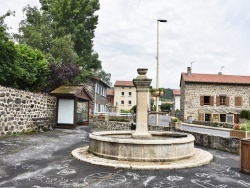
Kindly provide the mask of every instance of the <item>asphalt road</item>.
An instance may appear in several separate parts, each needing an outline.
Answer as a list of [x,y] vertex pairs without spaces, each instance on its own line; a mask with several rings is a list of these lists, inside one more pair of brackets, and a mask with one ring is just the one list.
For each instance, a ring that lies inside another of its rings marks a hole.
[[[224,129],[217,129],[211,128],[201,127],[194,125],[193,125],[182,123],[182,129],[184,130],[197,132],[210,134],[218,136],[227,137],[231,136],[230,135],[230,132],[228,130]],[[162,126],[169,126],[170,118],[170,116],[160,115],[159,116],[159,125]],[[155,125],[155,115],[150,115],[149,118],[149,124]]]
[[194,168],[174,170],[140,170],[118,169],[94,165],[89,164],[75,159],[71,156],[71,151],[76,148],[88,145],[88,136],[89,132],[94,131],[89,127],[77,127],[76,129],[70,130],[58,129],[51,131],[46,131],[42,133],[34,133],[17,136],[9,136],[0,138],[0,188],[51,188],[64,187],[70,188],[74,187],[103,188],[172,188],[212,188],[216,187],[221,188],[227,187],[228,188],[243,188],[250,187],[250,175],[239,172],[239,155],[232,154],[206,148],[200,148],[211,152],[214,156],[214,160],[208,165]]

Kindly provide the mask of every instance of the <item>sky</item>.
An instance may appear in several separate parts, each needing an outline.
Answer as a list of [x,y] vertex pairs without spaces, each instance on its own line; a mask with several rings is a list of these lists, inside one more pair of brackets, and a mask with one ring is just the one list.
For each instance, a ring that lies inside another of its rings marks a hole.
[[[158,58],[159,64],[159,87],[178,89],[182,72],[186,72],[187,68],[192,66],[192,73],[213,74],[217,74],[221,72],[226,75],[243,75],[250,76],[250,0],[154,0],[100,0],[100,10],[95,13],[99,16],[99,22],[95,31],[94,46],[94,51],[99,54],[99,58],[102,62],[102,67],[107,73],[111,73],[111,82],[114,84],[116,80],[121,80],[132,81],[137,75],[137,68],[148,68],[148,77],[152,79],[152,85],[154,88],[156,84],[157,54],[157,31],[159,32]],[[14,10],[17,16],[6,19],[6,24],[11,27],[13,32],[15,32],[21,19],[23,19],[22,8],[29,4],[32,6],[39,5],[39,0],[0,0],[1,6],[0,15],[4,14],[8,9]],[[167,19],[166,23],[160,22],[157,30],[157,20],[159,19]]]

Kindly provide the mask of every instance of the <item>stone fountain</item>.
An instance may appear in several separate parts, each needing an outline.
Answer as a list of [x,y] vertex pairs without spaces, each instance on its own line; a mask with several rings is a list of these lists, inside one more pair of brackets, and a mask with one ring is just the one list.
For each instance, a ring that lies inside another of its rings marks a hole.
[[138,169],[173,169],[200,166],[209,163],[213,158],[212,154],[203,150],[194,147],[194,139],[193,135],[167,131],[149,131],[147,122],[148,114],[149,89],[152,79],[149,79],[146,75],[148,69],[141,68],[137,69],[138,75],[133,81],[135,88],[136,86],[137,96],[136,131],[108,131],[94,132],[89,135],[90,141],[89,146],[87,147],[78,148],[72,151],[72,155],[80,160],[94,164],[114,167]]

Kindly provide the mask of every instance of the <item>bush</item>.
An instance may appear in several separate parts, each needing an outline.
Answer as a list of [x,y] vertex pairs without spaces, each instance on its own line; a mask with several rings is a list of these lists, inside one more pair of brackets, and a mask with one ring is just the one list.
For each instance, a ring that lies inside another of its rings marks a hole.
[[135,114],[136,114],[136,108],[137,108],[135,104],[131,109],[131,111],[132,109]]
[[250,131],[250,123],[242,123],[240,126],[240,130],[243,131]]
[[173,118],[173,122],[178,122],[178,118]]
[[121,110],[121,113],[130,113],[130,110]]
[[250,111],[248,110],[242,110],[239,117],[243,119],[248,119],[249,121],[250,117]]

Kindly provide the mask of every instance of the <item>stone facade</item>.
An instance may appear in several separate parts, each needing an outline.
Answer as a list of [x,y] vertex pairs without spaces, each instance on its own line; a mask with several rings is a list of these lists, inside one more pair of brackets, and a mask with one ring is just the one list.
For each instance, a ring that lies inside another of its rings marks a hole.
[[107,88],[111,87],[108,85],[100,79],[99,78],[91,77],[83,84],[90,94],[92,96],[93,100],[91,104],[90,105],[90,117],[93,117],[95,113],[102,112],[107,112],[108,110],[106,106],[107,102],[106,101],[106,94]]
[[[217,84],[195,83],[186,83],[182,79],[181,86],[181,120],[184,121],[196,120],[211,121],[221,121],[220,115],[225,113],[226,121],[223,122],[234,123],[238,123],[239,118],[239,114],[243,109],[250,110],[250,89],[249,85],[222,84]],[[209,96],[212,101],[208,104],[201,105],[201,96]],[[225,96],[228,100],[228,104],[222,105],[218,105],[218,97]],[[241,100],[241,105],[236,105],[236,101],[239,97]],[[210,120],[206,119],[206,113],[209,118]]]
[[56,115],[56,98],[45,94],[28,92],[26,91],[14,89],[6,87],[0,86],[0,131],[1,135],[4,135],[22,131],[34,129],[34,125],[31,118],[40,117],[47,117],[55,119]]

